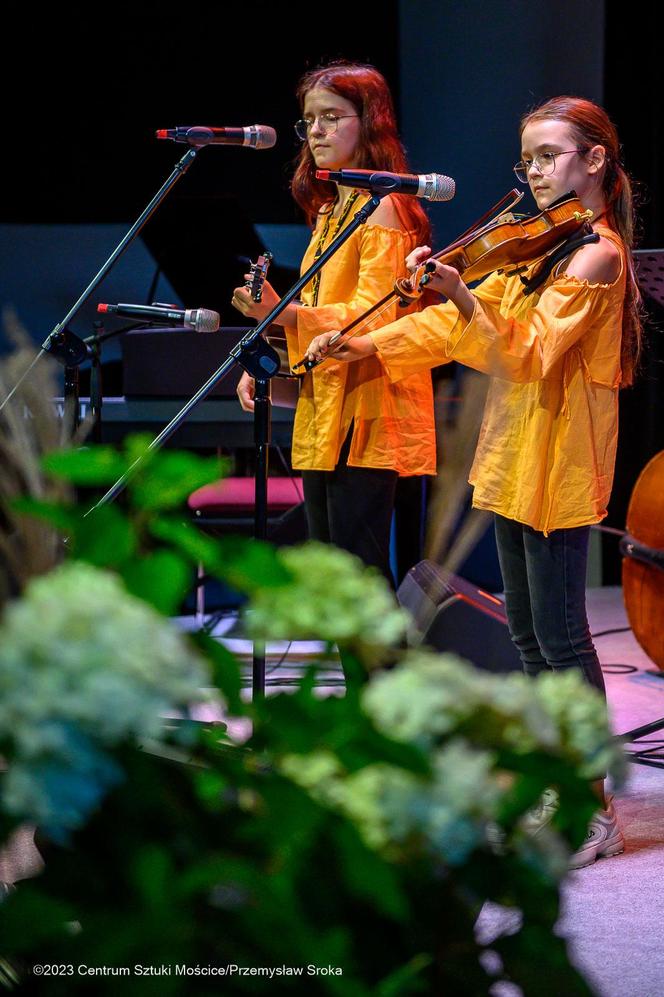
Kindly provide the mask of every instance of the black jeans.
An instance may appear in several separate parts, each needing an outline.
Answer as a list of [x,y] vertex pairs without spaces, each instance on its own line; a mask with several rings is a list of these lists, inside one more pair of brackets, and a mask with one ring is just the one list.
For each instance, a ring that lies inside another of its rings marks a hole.
[[398,476],[395,470],[351,467],[346,464],[351,438],[350,432],[340,452],[338,464],[333,471],[306,471],[302,473],[306,515],[310,538],[323,542],[330,542],[358,556],[366,565],[378,568],[394,588],[394,582],[390,566],[390,534],[396,485]]
[[525,672],[532,676],[547,670],[579,669],[587,681],[605,696],[605,687],[602,672],[590,632],[586,612],[585,589],[587,557],[590,527],[555,530],[548,536],[527,526],[497,515],[495,524],[498,553],[504,586],[508,621],[511,637],[519,651]]

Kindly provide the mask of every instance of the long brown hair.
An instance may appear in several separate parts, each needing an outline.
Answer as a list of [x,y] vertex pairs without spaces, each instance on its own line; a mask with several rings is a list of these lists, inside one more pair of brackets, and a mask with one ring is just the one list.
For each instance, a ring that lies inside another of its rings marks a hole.
[[[382,74],[372,66],[340,61],[309,72],[300,81],[296,93],[301,109],[308,93],[316,87],[325,88],[348,100],[356,110],[360,120],[359,154],[357,168],[404,172],[409,170],[405,151],[397,132],[395,113],[389,88]],[[314,161],[308,142],[303,142],[290,188],[295,200],[304,211],[310,224],[314,224],[321,207],[333,201],[336,196],[336,184],[316,179]],[[396,209],[406,229],[414,231],[418,245],[426,243],[430,236],[430,223],[422,207],[415,198],[397,194],[393,196]]]
[[551,119],[562,121],[568,125],[572,138],[582,154],[596,145],[602,145],[606,152],[602,189],[606,201],[608,220],[619,233],[625,245],[628,270],[623,315],[621,355],[622,383],[626,387],[633,383],[638,367],[642,336],[642,314],[641,295],[637,284],[632,253],[635,237],[635,206],[631,179],[622,165],[619,139],[616,128],[604,109],[590,100],[568,96],[561,96],[549,100],[525,115],[521,120],[520,133],[533,121]]

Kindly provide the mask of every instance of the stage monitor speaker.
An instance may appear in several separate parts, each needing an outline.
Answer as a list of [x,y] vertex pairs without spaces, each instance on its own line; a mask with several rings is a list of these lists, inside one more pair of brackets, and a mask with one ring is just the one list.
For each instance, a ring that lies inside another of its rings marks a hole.
[[436,650],[452,652],[481,668],[496,672],[522,671],[519,655],[509,635],[504,605],[499,598],[444,570],[432,561],[424,560],[410,570],[399,587],[397,594],[400,604],[410,611],[414,619],[414,644],[427,644]]

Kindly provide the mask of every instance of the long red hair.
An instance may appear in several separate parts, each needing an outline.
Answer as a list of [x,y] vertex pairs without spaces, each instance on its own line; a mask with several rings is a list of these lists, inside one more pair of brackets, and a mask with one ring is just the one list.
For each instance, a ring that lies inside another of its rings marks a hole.
[[[296,93],[302,110],[306,95],[316,87],[325,88],[348,100],[356,110],[360,120],[360,132],[357,168],[404,172],[409,171],[405,150],[398,136],[393,101],[386,81],[378,70],[369,65],[346,62],[335,62],[306,74],[299,83]],[[316,179],[314,161],[308,142],[303,142],[290,188],[294,199],[305,212],[308,222],[313,225],[321,208],[335,200],[337,189],[335,183]],[[393,197],[397,211],[406,229],[415,232],[418,245],[427,243],[430,237],[430,223],[422,207],[415,198],[396,194]]]
[[625,387],[632,384],[638,368],[642,336],[642,312],[641,297],[636,278],[632,254],[635,238],[635,210],[632,183],[621,161],[620,144],[616,128],[604,109],[590,100],[569,96],[560,96],[549,100],[525,115],[521,121],[520,134],[529,123],[539,120],[558,120],[568,125],[573,140],[582,154],[597,144],[605,147],[606,157],[602,186],[609,221],[621,236],[626,248],[628,270],[623,317],[621,356],[622,382]]

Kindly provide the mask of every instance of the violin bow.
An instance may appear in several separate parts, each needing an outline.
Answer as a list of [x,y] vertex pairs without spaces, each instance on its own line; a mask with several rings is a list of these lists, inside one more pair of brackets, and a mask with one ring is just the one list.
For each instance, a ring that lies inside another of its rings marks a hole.
[[[427,275],[433,267],[427,270],[429,262],[438,258],[455,247],[470,235],[479,231],[483,226],[491,224],[496,215],[503,214],[510,210],[523,199],[524,193],[516,188],[513,188],[450,244],[438,253],[433,255],[421,265],[425,270],[425,275],[419,282],[420,287],[428,281]],[[328,348],[354,336],[358,334],[369,318],[377,312],[375,317],[379,317],[387,308],[395,297],[400,297],[399,291],[395,288],[342,330],[337,333],[328,343]],[[291,369],[295,372],[301,368],[308,372],[323,363],[333,355],[333,353],[320,360],[310,361],[303,359],[297,362]]]

